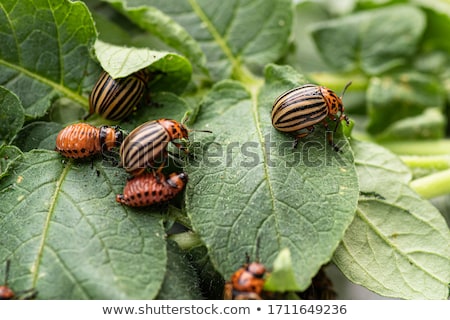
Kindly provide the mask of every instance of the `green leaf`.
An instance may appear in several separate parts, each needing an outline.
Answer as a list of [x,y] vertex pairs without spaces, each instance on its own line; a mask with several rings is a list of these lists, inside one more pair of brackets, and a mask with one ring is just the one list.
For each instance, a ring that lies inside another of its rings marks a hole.
[[407,63],[409,58],[415,53],[419,42],[426,26],[425,16],[421,10],[413,6],[401,5],[396,5],[383,8],[366,11],[336,19],[317,23],[312,30],[312,34],[320,53],[325,61],[333,68],[343,71],[352,71],[359,68],[369,75],[379,74]]
[[134,5],[134,3],[125,1],[113,0],[108,0],[108,2],[140,27],[153,35],[160,37],[163,41],[176,50],[187,57],[191,62],[203,72],[207,73],[206,62],[206,58],[197,41],[195,41],[189,33],[169,16],[165,14],[154,6],[150,6],[148,1],[143,4],[146,6],[135,8],[128,8],[127,5]]
[[216,84],[204,100],[195,125],[199,128],[212,130],[213,134],[199,136],[194,154],[195,160],[190,162],[186,169],[190,178],[186,193],[186,209],[194,230],[199,234],[209,251],[212,262],[219,272],[227,278],[243,263],[246,252],[266,265],[270,265],[282,248],[290,248],[296,281],[302,289],[306,288],[323,263],[329,260],[353,217],[358,194],[358,184],[351,151],[340,133],[335,138],[335,142],[342,146],[342,153],[335,152],[326,141],[324,129],[318,127],[315,133],[300,142],[297,149],[292,149],[293,137],[275,130],[271,125],[270,114],[273,102],[279,94],[300,84],[301,75],[290,68],[271,65],[266,70],[266,84],[261,88],[259,96],[250,94],[240,83],[228,80]]
[[[194,55],[198,57],[198,48],[191,39],[195,39],[207,58],[206,65],[213,81],[229,78],[233,75],[237,78],[242,76],[243,69],[247,68],[260,71],[268,63],[277,61],[286,51],[292,23],[292,4],[290,0],[253,0],[239,1],[235,0],[221,1],[199,0],[180,1],[176,0],[126,0],[121,1],[128,12],[127,16],[138,24],[150,30],[176,49],[180,51],[180,44],[187,40],[188,57]],[[149,19],[156,19],[158,26],[151,26],[155,23]]]
[[189,114],[193,111],[184,99],[170,92],[156,92],[150,96],[150,103],[146,106],[139,108],[135,114],[127,121],[121,122],[121,128],[131,131],[139,125],[145,122],[162,118],[175,119],[173,120],[181,121],[186,114]]
[[21,156],[22,154],[21,150],[14,146],[7,145],[3,145],[1,146],[0,147],[0,179],[7,173],[11,163],[17,158]]
[[63,127],[61,124],[52,122],[35,121],[25,126],[18,132],[17,136],[13,139],[12,143],[19,148],[24,152],[29,151],[33,149],[40,149],[55,150],[55,146],[56,138],[59,132]]
[[167,243],[168,247],[167,271],[160,291],[158,294],[157,299],[162,300],[194,300],[203,299],[198,285],[199,281],[196,275],[193,267],[185,257],[183,253],[174,242],[170,241]]
[[[369,118],[369,122],[367,128],[368,132],[375,135],[381,133],[390,126],[401,120],[412,117],[418,116],[424,114],[427,108],[435,108],[443,112],[445,104],[445,94],[443,88],[436,78],[425,74],[417,73],[404,73],[400,74],[388,75],[380,77],[372,77],[367,92],[367,103]],[[414,127],[410,129],[411,138],[417,138],[442,137],[445,129],[443,125],[432,127],[433,133],[423,129],[430,126],[424,121],[414,123],[420,127]],[[428,120],[436,122],[432,116]]]
[[14,137],[24,124],[24,111],[20,101],[15,94],[8,90],[0,86],[0,145],[4,144],[8,144],[13,137]]
[[120,78],[125,77],[141,69],[148,67],[156,75],[161,73],[162,77],[158,77],[157,83],[153,84],[151,89],[156,91],[160,90],[171,91],[178,93],[183,92],[191,77],[192,67],[187,59],[175,53],[155,51],[144,48],[135,48],[123,47],[109,44],[97,39],[95,43],[95,53],[103,69],[107,72],[114,78]]
[[323,3],[308,1],[302,1],[295,6],[293,28],[291,29],[296,31],[292,33],[294,47],[288,54],[286,58],[286,63],[296,68],[305,72],[324,71],[329,71],[328,64],[325,63],[320,55],[312,37],[311,30],[311,26],[319,21],[329,20],[330,16],[325,9]]
[[450,233],[447,225],[441,214],[427,201],[423,200],[409,188],[410,174],[399,158],[382,148],[373,144],[353,141],[352,145],[359,177],[361,194],[355,219],[347,230],[344,238],[335,253],[334,260],[338,267],[350,280],[384,296],[406,299],[447,299],[449,294],[448,287],[450,280]]
[[427,27],[423,39],[423,43],[422,45],[425,51],[429,52],[430,51],[441,50],[448,53],[450,52],[450,39],[446,36],[450,31],[450,3],[437,0],[435,1],[413,0],[419,3],[426,9],[425,12],[427,16]]
[[207,251],[206,247],[202,246],[196,246],[189,251],[188,254],[189,259],[194,267],[198,276],[200,287],[202,290],[204,296],[209,299],[217,300],[221,300],[225,297],[223,296],[224,286],[224,279],[216,270],[212,264]]
[[273,270],[267,278],[264,287],[265,290],[278,292],[297,291],[301,290],[297,284],[295,279],[290,252],[289,249],[286,248],[281,250],[277,257],[274,261],[273,266]]
[[377,141],[385,141],[389,140],[394,141],[405,140],[417,141],[417,139],[425,139],[438,140],[444,137],[446,125],[446,121],[441,108],[426,108],[424,112],[416,116],[404,118],[395,122],[386,128],[381,134],[377,135]]
[[86,108],[78,104],[73,103],[73,101],[64,97],[60,98],[52,106],[48,113],[44,119],[48,121],[65,124],[78,122],[86,116],[88,115]]
[[16,94],[21,101],[27,118],[35,118],[43,116],[58,97],[65,96],[82,105],[87,106],[87,99],[82,93],[93,85],[98,67],[90,57],[90,49],[96,37],[96,33],[90,13],[83,2],[30,0],[31,1],[9,1],[0,3],[0,41],[2,45],[0,49],[0,85],[4,86]]
[[12,287],[23,288],[35,287],[39,292],[38,299],[151,299],[155,297],[162,283],[166,268],[166,244],[159,209],[136,210],[124,207],[115,201],[115,194],[122,192],[126,179],[124,170],[108,166],[106,162],[96,161],[77,162],[65,160],[56,152],[37,150],[26,153],[12,164],[8,175],[0,181],[0,231],[2,238],[0,245],[0,262],[11,258],[11,265],[22,270],[21,274],[14,274],[9,283]]

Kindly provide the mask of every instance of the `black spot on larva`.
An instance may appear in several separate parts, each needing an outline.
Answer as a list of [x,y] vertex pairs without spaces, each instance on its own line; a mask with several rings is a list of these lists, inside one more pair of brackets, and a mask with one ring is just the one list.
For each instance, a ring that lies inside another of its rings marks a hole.
[[71,151],[75,154],[79,153],[78,152],[78,150],[77,151],[76,149]]
[[145,190],[144,195],[146,198],[149,194],[149,192],[147,191],[146,192]]
[[86,151],[85,147],[84,149],[83,147],[80,151],[81,153],[85,153]]
[[163,194],[163,190],[161,190],[163,189],[159,190],[158,194],[161,196]]
[[135,198],[134,194],[133,196],[132,194],[130,197],[131,200],[134,200]]
[[154,189],[152,192],[153,197],[154,196],[156,195],[156,191]]
[[137,197],[140,198],[142,197],[142,194],[141,193],[137,193]]

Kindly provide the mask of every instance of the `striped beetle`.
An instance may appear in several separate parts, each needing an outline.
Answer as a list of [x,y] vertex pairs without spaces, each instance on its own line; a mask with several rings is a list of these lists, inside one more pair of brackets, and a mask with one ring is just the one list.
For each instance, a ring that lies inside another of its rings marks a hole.
[[85,158],[90,156],[108,151],[123,141],[123,132],[116,127],[102,126],[98,128],[86,123],[76,123],[68,126],[61,130],[57,136],[56,141],[56,146],[55,150],[62,154],[63,156],[74,159]]
[[[164,160],[167,156],[167,147],[170,141],[179,149],[185,149],[180,143],[172,142],[176,139],[188,139],[188,129],[181,123],[175,120],[169,119],[158,119],[160,120],[149,121],[144,123],[133,130],[124,140],[120,148],[121,163],[125,170],[135,176],[142,174],[147,168],[152,166],[158,161]],[[163,163],[160,168],[162,170]]]
[[[178,139],[184,139],[188,140],[188,132],[194,130],[188,130],[184,124],[175,120],[162,118],[164,119],[155,120],[146,122],[134,129],[125,139],[120,148],[121,163],[125,170],[135,176],[142,174],[148,167],[152,167],[158,162],[165,160],[168,155],[167,147],[170,141],[179,149],[187,152],[186,147],[179,143],[172,141]],[[157,171],[161,171],[164,165],[163,161]],[[211,132],[206,130],[195,130],[201,132]]]
[[[331,90],[325,87],[311,84],[307,84],[287,91],[279,96],[274,102],[271,114],[273,126],[279,131],[293,133],[307,128],[307,132],[298,133],[293,144],[293,149],[297,146],[298,140],[313,132],[314,126],[321,121],[328,131],[327,117],[332,120],[337,122],[334,131],[335,132],[340,122],[344,120],[349,124],[348,116],[344,114],[344,107],[342,101],[342,97],[351,82],[348,82],[343,91],[340,98]],[[327,138],[331,146],[337,151],[339,150],[333,141],[332,133],[330,131]],[[339,116],[336,115],[340,112]]]
[[179,192],[183,190],[188,178],[186,173],[173,173],[167,178],[160,172],[154,172],[150,173],[146,173],[132,178],[128,180],[124,188],[123,194],[116,195],[116,201],[125,205],[135,207],[139,207],[148,206],[165,202],[175,197]]
[[108,73],[104,71],[95,85],[89,97],[90,112],[89,115],[96,113],[109,120],[121,120],[131,114],[144,95],[150,76],[149,70],[145,68],[123,78],[113,79]]

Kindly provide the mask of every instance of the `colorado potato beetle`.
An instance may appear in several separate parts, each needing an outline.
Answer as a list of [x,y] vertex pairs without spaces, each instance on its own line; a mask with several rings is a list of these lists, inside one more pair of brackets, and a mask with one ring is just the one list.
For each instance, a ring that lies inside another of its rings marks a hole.
[[184,125],[175,120],[167,119],[158,119],[160,120],[150,121],[143,124],[134,129],[125,139],[120,148],[121,163],[125,170],[135,176],[141,174],[149,167],[153,166],[156,162],[164,160],[167,156],[167,147],[170,141],[179,149],[183,149],[183,145],[172,141],[176,139],[188,139],[188,130]]
[[34,289],[29,289],[18,292],[14,292],[9,286],[8,288],[8,281],[10,266],[10,260],[6,261],[5,273],[5,277],[4,284],[0,286],[0,300],[4,300],[31,299],[35,298],[38,292]]
[[55,150],[62,154],[63,156],[74,159],[85,158],[90,156],[108,151],[119,144],[123,141],[123,132],[116,127],[102,126],[98,128],[86,123],[77,123],[66,127],[60,131],[56,139],[56,146]]
[[140,102],[145,92],[150,76],[148,69],[143,69],[123,78],[113,79],[108,73],[104,71],[95,85],[89,97],[90,115],[96,113],[109,120],[120,120],[130,115]]
[[[344,114],[344,108],[342,98],[346,90],[351,83],[350,81],[345,87],[340,98],[331,90],[325,87],[311,84],[307,84],[287,91],[279,96],[274,102],[271,114],[272,122],[273,126],[279,131],[291,133],[296,133],[295,140],[293,145],[294,149],[298,145],[298,140],[313,132],[314,126],[320,122],[328,129],[327,117],[332,120],[337,122],[334,130],[335,132],[339,124],[343,119],[349,124],[348,116]],[[335,150],[339,150],[333,141],[332,132],[327,137],[329,142]],[[299,132],[304,129],[308,130],[305,132]]]
[[124,188],[123,194],[119,194],[115,197],[117,202],[133,207],[140,207],[149,206],[162,203],[168,201],[176,196],[179,192],[183,190],[188,178],[186,173],[173,173],[167,178],[160,172],[146,173],[132,178],[128,180]]
[[263,291],[265,281],[264,277],[266,273],[266,269],[264,265],[258,262],[250,262],[247,255],[247,262],[232,275],[230,281],[225,284],[224,295],[224,300],[262,300],[261,294]]

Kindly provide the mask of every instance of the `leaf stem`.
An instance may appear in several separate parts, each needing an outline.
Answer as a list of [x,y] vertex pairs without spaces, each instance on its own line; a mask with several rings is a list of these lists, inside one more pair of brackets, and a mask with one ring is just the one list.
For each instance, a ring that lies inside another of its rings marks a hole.
[[450,193],[450,169],[442,171],[414,180],[410,183],[410,187],[423,197],[428,199],[443,195]]
[[175,207],[169,206],[169,210],[167,212],[167,219],[173,220],[174,221],[182,225],[187,228],[191,229],[192,227],[191,222],[187,216],[179,209]]
[[196,233],[189,231],[185,232],[170,235],[168,238],[176,242],[178,245],[182,250],[186,250],[203,245],[203,244],[200,238]]
[[241,82],[250,92],[253,97],[257,97],[258,94],[260,89],[263,85],[264,83],[264,79],[254,76],[252,72],[249,70],[243,65],[239,65],[239,67],[234,69],[233,75],[234,79],[235,79]]
[[379,142],[382,146],[399,155],[423,155],[427,156],[436,155],[450,155],[450,139],[439,139],[441,140],[405,141]]
[[443,155],[421,156],[411,156],[408,155],[404,156],[400,156],[401,160],[410,168],[421,168],[435,170],[444,170],[450,168],[450,155]]

